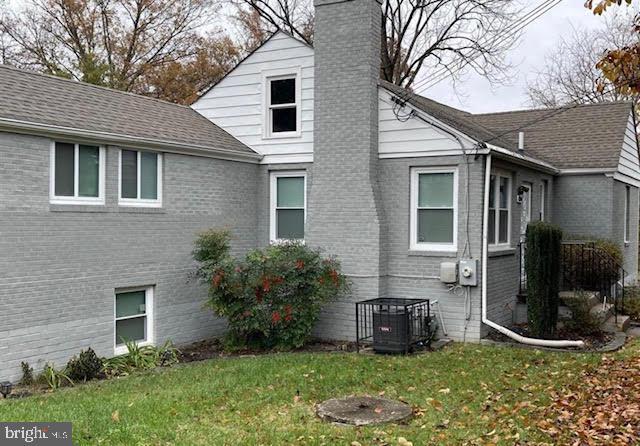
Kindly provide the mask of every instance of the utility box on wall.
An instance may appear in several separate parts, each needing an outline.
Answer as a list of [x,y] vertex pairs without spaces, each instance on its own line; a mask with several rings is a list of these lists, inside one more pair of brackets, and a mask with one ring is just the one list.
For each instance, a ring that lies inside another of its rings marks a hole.
[[478,286],[477,268],[478,262],[474,259],[464,259],[459,261],[459,284],[463,286]]
[[452,284],[457,282],[457,271],[458,265],[454,262],[442,262],[440,265],[440,279],[442,283]]

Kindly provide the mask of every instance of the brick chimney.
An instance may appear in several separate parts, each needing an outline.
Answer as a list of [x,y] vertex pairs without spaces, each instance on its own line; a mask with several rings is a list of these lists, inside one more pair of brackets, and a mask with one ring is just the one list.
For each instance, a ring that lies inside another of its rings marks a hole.
[[351,339],[355,337],[354,301],[381,296],[382,248],[382,211],[378,188],[378,82],[380,70],[381,7],[377,0],[315,0],[314,71],[314,157],[307,223],[307,241],[312,246],[319,246],[342,261],[343,271],[351,276],[352,288],[350,295],[327,309],[319,325],[319,335],[338,339]]

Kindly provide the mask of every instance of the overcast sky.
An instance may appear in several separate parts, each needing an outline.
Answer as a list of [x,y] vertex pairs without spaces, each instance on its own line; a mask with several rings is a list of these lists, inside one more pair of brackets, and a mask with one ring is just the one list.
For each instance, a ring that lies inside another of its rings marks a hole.
[[[511,80],[506,84],[493,86],[484,78],[472,72],[463,77],[454,90],[452,83],[446,80],[427,90],[417,90],[421,94],[446,104],[472,112],[486,112],[510,110],[530,107],[526,93],[528,80],[533,80],[543,65],[546,54],[553,50],[563,37],[568,38],[573,34],[573,29],[603,27],[603,17],[595,16],[584,7],[584,0],[563,0],[559,4],[525,28],[520,43],[508,53],[507,60],[513,67]],[[543,2],[542,0],[519,0],[527,12]],[[8,0],[9,7],[13,8],[24,4],[24,0]]]
[[[446,80],[430,89],[417,92],[423,95],[452,106],[472,112],[486,112],[510,110],[530,107],[526,93],[528,80],[533,80],[543,64],[545,55],[554,48],[563,37],[568,38],[573,34],[573,28],[593,28],[602,26],[604,18],[594,15],[584,7],[584,0],[564,0],[559,4],[525,28],[520,44],[509,52],[507,60],[515,66],[512,72],[513,78],[507,85],[491,86],[487,80],[474,73],[467,74],[457,86],[458,92],[454,91],[452,84]],[[541,3],[540,0],[523,0],[527,11]]]

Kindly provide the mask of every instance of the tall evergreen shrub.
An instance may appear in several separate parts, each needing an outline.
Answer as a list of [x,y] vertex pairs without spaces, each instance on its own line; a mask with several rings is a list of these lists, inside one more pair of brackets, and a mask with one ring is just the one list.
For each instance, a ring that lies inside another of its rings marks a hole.
[[528,225],[526,233],[526,244],[525,267],[527,278],[527,303],[529,330],[532,336],[540,338],[550,338],[554,336],[558,317],[559,293],[561,265],[561,252],[562,232],[560,228],[545,222],[536,222]]

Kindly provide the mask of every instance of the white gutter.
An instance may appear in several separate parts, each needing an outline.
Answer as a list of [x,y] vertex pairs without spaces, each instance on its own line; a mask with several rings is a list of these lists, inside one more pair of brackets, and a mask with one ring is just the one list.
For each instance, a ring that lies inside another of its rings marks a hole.
[[168,152],[252,163],[259,163],[263,156],[257,153],[235,151],[219,147],[208,147],[194,144],[125,135],[108,132],[89,130],[31,122],[5,118],[0,118],[0,131],[5,131],[49,137],[66,137],[78,138],[102,144],[121,145],[133,148],[151,148]]
[[489,208],[488,210],[491,169],[491,152],[486,157],[486,163],[484,193],[483,214],[482,244],[483,248],[482,253],[481,311],[483,323],[516,341],[525,344],[544,347],[584,347],[583,341],[559,340],[547,340],[525,337],[514,332],[488,319],[487,314],[487,271],[488,249],[488,220]]

